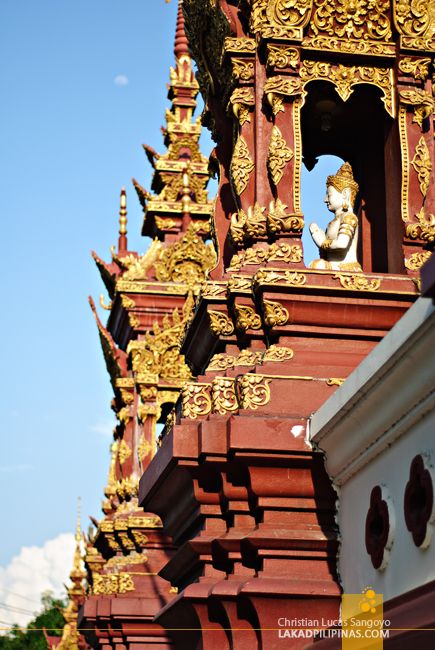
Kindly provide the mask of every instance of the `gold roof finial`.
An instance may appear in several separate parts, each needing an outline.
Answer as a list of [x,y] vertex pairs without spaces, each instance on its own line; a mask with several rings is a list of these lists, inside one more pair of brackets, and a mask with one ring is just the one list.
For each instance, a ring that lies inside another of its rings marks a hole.
[[119,221],[120,225],[118,247],[118,251],[119,253],[127,251],[127,223],[126,194],[125,187],[122,187],[121,193],[120,206],[120,217]]

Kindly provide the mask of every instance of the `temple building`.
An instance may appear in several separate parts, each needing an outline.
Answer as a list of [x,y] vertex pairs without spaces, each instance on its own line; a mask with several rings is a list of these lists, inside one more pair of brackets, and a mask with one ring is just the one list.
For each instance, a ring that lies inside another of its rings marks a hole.
[[[184,0],[179,6],[175,44],[176,67],[171,69],[164,156],[144,146],[154,170],[152,194],[133,181],[145,214],[142,233],[154,239],[143,256],[127,250],[125,191],[121,195],[120,238],[110,264],[93,255],[111,299],[107,324],[103,326],[93,307],[115,396],[111,404],[117,418],[103,517],[87,544],[88,594],[76,621],[92,648],[140,650],[175,647],[179,650],[269,650],[308,647],[317,628],[334,628],[341,617],[342,594],[383,594],[383,611],[393,623],[384,647],[405,648],[428,641],[433,622],[434,566],[433,430],[434,414],[434,291],[435,189],[434,100],[435,14],[431,3],[354,0]],[[323,154],[337,155],[343,163],[325,179],[326,207],[333,215],[325,231],[301,212],[301,167],[311,170]],[[320,254],[308,267],[303,260],[302,230],[307,227]],[[207,162],[198,149],[201,124],[209,128],[216,145]],[[214,203],[208,200],[205,187],[210,173],[218,177],[219,187]],[[341,648],[341,638],[318,638],[312,648]],[[198,89],[206,104],[201,119],[192,120]],[[281,636],[284,627],[297,634]],[[193,76],[192,57],[199,71]]]

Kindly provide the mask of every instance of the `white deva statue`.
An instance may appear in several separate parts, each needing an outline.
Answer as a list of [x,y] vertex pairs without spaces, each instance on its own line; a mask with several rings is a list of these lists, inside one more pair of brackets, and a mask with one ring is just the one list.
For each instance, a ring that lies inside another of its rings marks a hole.
[[353,177],[351,165],[347,162],[342,165],[337,174],[328,176],[326,184],[327,190],[325,202],[329,211],[334,213],[335,217],[328,225],[325,233],[314,223],[310,223],[310,232],[315,243],[319,247],[322,259],[315,260],[310,264],[310,268],[330,270],[340,270],[360,273],[362,269],[357,260],[358,226],[358,221],[353,211],[354,202],[359,188]]

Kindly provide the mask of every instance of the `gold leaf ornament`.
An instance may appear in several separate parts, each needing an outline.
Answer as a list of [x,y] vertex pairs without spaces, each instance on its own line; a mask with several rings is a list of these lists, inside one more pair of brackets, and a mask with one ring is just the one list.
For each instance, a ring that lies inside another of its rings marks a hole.
[[421,192],[424,198],[426,196],[429,185],[430,175],[432,169],[432,163],[430,155],[424,136],[421,137],[417,146],[414,157],[411,163],[417,173]]
[[257,330],[261,328],[262,324],[260,316],[256,313],[252,307],[239,305],[235,305],[234,309],[234,313],[236,317],[236,327],[239,331],[244,332],[249,329]]
[[126,440],[122,439],[119,446],[118,453],[118,458],[121,465],[123,465],[126,460],[131,456],[132,452],[131,448],[129,446],[125,441]]
[[210,385],[202,383],[187,383],[182,390],[182,412],[184,418],[196,419],[199,416],[204,416],[211,412],[211,400],[208,391]]
[[249,180],[249,177],[255,166],[255,164],[251,158],[249,152],[245,139],[240,135],[235,145],[230,167],[230,175],[233,186],[237,194],[240,196],[246,188]]
[[208,310],[208,314],[210,322],[210,330],[213,335],[217,337],[221,335],[224,336],[229,336],[233,334],[234,330],[234,325],[224,313],[212,310]]
[[271,397],[269,384],[273,381],[271,378],[265,380],[263,376],[254,374],[244,374],[239,380],[242,408],[256,410],[261,406],[265,405],[269,402]]
[[277,126],[274,126],[272,130],[269,146],[267,165],[269,172],[275,185],[278,185],[283,176],[284,170],[287,164],[293,157],[293,152],[287,145],[280,131]]
[[264,318],[265,322],[268,327],[281,326],[285,325],[288,321],[289,317],[288,311],[283,307],[279,303],[266,300],[263,300],[263,306]]

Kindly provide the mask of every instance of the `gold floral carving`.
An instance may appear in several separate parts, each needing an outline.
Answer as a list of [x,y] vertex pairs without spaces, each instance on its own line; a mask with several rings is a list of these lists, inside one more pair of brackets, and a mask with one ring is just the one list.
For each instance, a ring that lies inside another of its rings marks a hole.
[[343,101],[347,100],[353,92],[353,86],[364,83],[372,84],[380,88],[384,92],[382,100],[388,113],[394,118],[394,109],[392,95],[393,83],[392,70],[388,68],[379,68],[364,66],[333,65],[323,62],[305,60],[300,70],[300,75],[304,87],[310,81],[316,79],[326,79],[335,85],[337,92]]
[[126,377],[128,378],[117,378],[115,384],[117,388],[122,388],[120,387],[127,388],[133,388],[135,384],[134,378]]
[[263,375],[249,374],[244,374],[239,380],[242,409],[248,409],[257,410],[258,407],[266,405],[270,400],[270,389],[269,385],[273,379],[264,379]]
[[107,536],[107,538],[106,538],[110,548],[113,550],[120,550],[121,547],[120,546],[116,540],[112,537],[111,536]]
[[230,355],[220,354],[215,354],[211,359],[206,369],[208,371],[213,371],[217,370],[220,371],[224,371],[230,368],[234,367],[235,358]]
[[264,319],[265,323],[268,327],[281,326],[285,325],[288,321],[289,317],[288,311],[283,307],[279,303],[266,300],[263,300],[263,305]]
[[408,38],[403,38],[403,45],[410,47],[414,46],[420,49],[434,51],[435,45],[432,41],[435,30],[435,8],[433,0],[395,0],[394,7],[395,24],[399,32]]
[[240,270],[243,265],[243,257],[244,256],[235,254],[236,255],[233,255],[230,262],[230,266],[225,270],[230,271],[236,271]]
[[139,478],[136,478],[132,475],[124,478],[117,482],[116,492],[121,499],[126,499],[126,497],[133,497],[138,495],[139,485]]
[[383,0],[314,0],[316,8],[311,25],[314,33],[323,32],[333,37],[361,40],[382,40],[389,41],[392,36],[391,26],[387,14],[390,3]]
[[142,434],[139,440],[137,450],[138,455],[140,462],[144,462],[143,461],[149,454],[152,449],[152,447],[150,443],[145,438],[143,434]]
[[379,56],[387,56],[391,57],[395,56],[395,45],[391,43],[373,41],[342,39],[334,37],[317,35],[319,36],[305,38],[302,44],[304,49],[327,51],[334,51],[341,52],[345,54],[369,54]]
[[121,572],[122,573],[103,576],[97,573],[92,573],[93,587],[93,594],[98,595],[124,593],[135,590],[134,584],[130,574],[129,573]]
[[405,267],[411,270],[416,270],[420,269],[423,264],[428,260],[431,255],[431,252],[427,251],[423,252],[419,252],[413,253],[410,257],[405,260]]
[[210,330],[213,335],[217,337],[221,335],[224,336],[229,336],[233,334],[234,330],[234,326],[233,324],[224,313],[218,311],[208,310],[208,314],[210,322]]
[[274,271],[264,270],[266,269],[260,269],[254,276],[254,286],[260,286],[264,284],[276,284],[285,279],[285,284],[295,286],[301,286],[305,284],[306,280],[306,276],[296,271],[285,271],[283,275]]
[[349,275],[337,274],[333,276],[333,279],[338,279],[342,287],[349,290],[366,291],[374,292],[379,289],[381,284],[381,280],[375,278],[370,281],[362,275]]
[[267,165],[269,172],[275,185],[279,183],[282,178],[285,166],[293,158],[293,152],[287,145],[280,131],[277,126],[274,126],[272,130],[269,146]]
[[210,384],[202,383],[187,383],[182,390],[182,413],[184,418],[196,419],[199,416],[204,416],[211,412],[211,400],[208,391]]
[[434,112],[435,106],[435,101],[431,95],[426,91],[417,88],[410,90],[400,90],[399,94],[402,104],[410,105],[414,107],[414,115],[413,122],[417,123],[422,128],[423,124],[423,120],[430,116]]
[[274,115],[281,111],[285,112],[283,104],[283,96],[296,96],[302,93],[301,83],[299,78],[294,78],[284,77],[277,75],[266,80],[263,91],[271,108]]
[[245,62],[241,60],[233,58],[231,61],[232,65],[232,75],[235,80],[249,81],[253,74],[254,68],[252,62]]
[[288,207],[278,198],[276,202],[272,201],[269,208],[269,212],[267,216],[267,226],[268,232],[275,234],[282,232],[287,232],[291,231],[296,232],[300,232],[304,226],[304,222],[302,215],[288,214],[284,210]]
[[123,465],[126,460],[131,456],[132,452],[131,448],[129,446],[125,441],[126,440],[122,439],[119,445],[118,454],[118,458],[121,465]]
[[248,306],[235,305],[234,312],[236,319],[235,323],[236,327],[239,331],[244,332],[249,329],[257,330],[261,328],[261,317],[255,313],[254,309]]
[[211,389],[212,413],[219,413],[223,415],[228,412],[234,411],[238,409],[234,386],[234,379],[223,377],[215,377],[211,385]]
[[[173,219],[169,218],[162,218],[155,215],[154,218],[156,225],[159,230],[169,229],[173,229],[176,225],[176,223]],[[176,201],[176,194],[175,197],[171,199]],[[160,197],[159,195],[159,198],[167,198],[165,197]],[[164,189],[167,190],[167,187]]]
[[402,220],[406,222],[410,221],[408,208],[409,190],[409,153],[407,137],[406,117],[407,113],[406,105],[400,104],[399,109],[399,130],[401,150],[402,173],[401,196],[401,206]]
[[249,180],[249,176],[256,165],[250,157],[248,148],[243,136],[240,135],[235,145],[230,167],[230,176],[236,192],[240,196],[246,188]]
[[137,306],[136,305],[135,301],[124,294],[121,294],[121,296],[122,306],[126,309],[133,309]]
[[414,60],[410,57],[406,57],[401,61],[399,63],[399,69],[403,74],[408,75],[412,75],[415,79],[423,81],[428,77],[429,71],[429,66],[431,62],[431,58],[426,58]]
[[[233,256],[230,266],[228,270],[233,271],[238,271],[244,265],[255,265],[273,261],[282,261],[288,263],[298,263],[302,261],[303,253],[301,246],[297,244],[277,244],[276,242],[267,248],[250,248],[246,250],[244,255]],[[237,278],[233,280],[232,278],[228,282],[227,287],[227,291],[237,290],[241,290],[242,286]],[[246,285],[247,280],[244,280],[244,288]]]
[[148,541],[148,537],[145,535],[140,531],[133,530],[132,533],[136,545],[142,546],[146,545]]
[[138,317],[134,314],[133,313],[129,313],[128,316],[130,325],[132,328],[136,328],[139,327],[140,323],[140,321]]
[[225,293],[226,289],[226,284],[207,280],[202,284],[201,289],[201,296],[204,298],[215,298],[220,296]]
[[156,275],[157,280],[168,282],[182,282],[187,284],[197,282],[202,282],[205,278],[206,271],[214,266],[216,261],[216,255],[212,244],[205,244],[200,236],[195,232],[195,228],[192,221],[185,234],[174,244],[169,245],[164,251],[159,261],[155,263]]
[[251,291],[251,277],[233,275],[228,281],[227,286],[227,296],[231,293],[237,292],[250,293]]
[[249,206],[244,227],[244,233],[247,238],[262,236],[266,235],[266,218],[263,214],[266,208],[261,208],[259,204],[256,202],[253,208]]
[[157,395],[157,388],[156,386],[148,387],[144,386],[140,386],[140,394],[143,401],[145,401],[151,399],[155,399]]
[[246,0],[251,8],[249,27],[253,33],[260,32],[263,38],[290,38],[298,40],[302,40],[302,29],[308,22],[310,18],[312,8],[313,0],[276,0]]
[[264,356],[264,351],[253,352],[251,349],[246,349],[241,351],[235,360],[235,366],[254,366],[257,364],[261,364]]
[[271,345],[269,349],[265,353],[263,357],[263,362],[280,362],[290,360],[293,358],[294,354],[290,348],[280,347],[276,345]]
[[120,390],[121,396],[122,399],[125,404],[131,404],[134,400],[134,396],[127,390],[121,388]]
[[296,70],[299,60],[299,54],[297,49],[290,47],[267,44],[267,50],[268,54],[267,59],[267,66],[271,68],[275,67],[279,69],[284,69],[290,67]]
[[135,547],[135,544],[133,540],[131,540],[127,533],[119,533],[118,536],[120,538],[122,546],[126,549],[130,549]]
[[254,53],[256,49],[256,43],[254,39],[246,38],[240,38],[226,37],[224,43],[224,47],[225,51],[229,52],[246,53]]
[[143,422],[147,419],[148,415],[157,415],[157,407],[156,405],[144,404],[140,404],[137,410],[137,415],[140,421]]
[[406,235],[413,239],[420,238],[428,242],[433,242],[435,239],[435,216],[431,213],[427,219],[424,212],[424,205],[419,212],[415,215],[418,219],[418,223],[409,224],[406,229]]
[[421,192],[424,198],[426,196],[428,187],[429,187],[430,174],[432,169],[432,163],[430,155],[424,136],[421,137],[417,146],[414,157],[411,163],[418,176]]
[[130,407],[123,407],[117,414],[117,418],[121,423],[125,425],[128,423],[132,416],[132,414],[129,408]]

